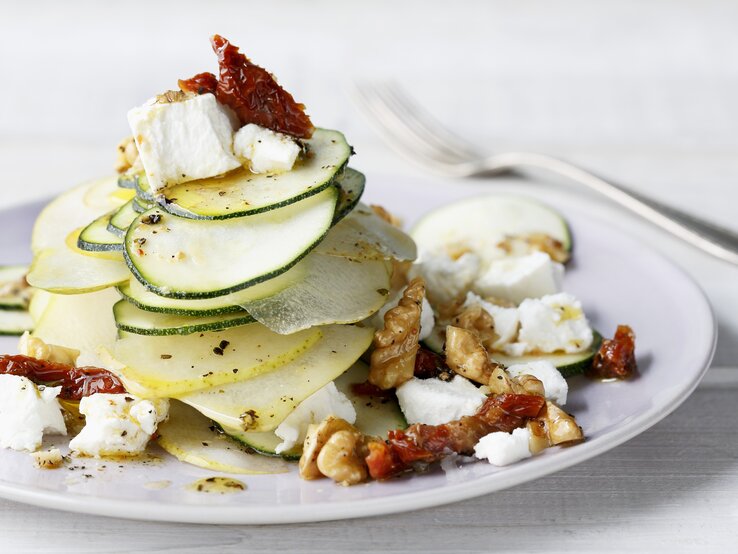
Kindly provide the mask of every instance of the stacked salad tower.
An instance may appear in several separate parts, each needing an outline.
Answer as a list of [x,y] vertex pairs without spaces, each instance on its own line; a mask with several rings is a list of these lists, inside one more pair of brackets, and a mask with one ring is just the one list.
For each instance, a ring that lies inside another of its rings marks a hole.
[[[326,476],[344,484],[386,478],[438,460],[449,453],[476,454],[505,465],[553,445],[576,443],[584,438],[576,422],[557,405],[566,402],[566,375],[591,367],[601,343],[575,298],[560,292],[561,273],[572,243],[564,220],[546,207],[521,200],[491,198],[479,222],[480,208],[453,207],[425,218],[413,233],[426,252],[421,263],[415,264],[416,243],[383,208],[361,204],[366,178],[347,164],[354,151],[340,132],[314,127],[300,104],[264,69],[254,64],[223,37],[212,37],[220,74],[201,73],[127,113],[132,135],[119,144],[116,176],[80,186],[56,198],[39,215],[32,237],[33,262],[24,281],[16,279],[12,294],[30,305],[17,330],[34,327],[20,339],[20,356],[0,356],[0,445],[21,450],[39,451],[44,433],[75,434],[68,447],[76,455],[101,457],[142,454],[151,438],[181,460],[214,470],[238,473],[266,473],[286,470],[288,460],[300,460],[300,476],[310,479]],[[50,467],[64,463],[61,450],[36,452],[38,465]],[[481,245],[495,237],[493,250]]]

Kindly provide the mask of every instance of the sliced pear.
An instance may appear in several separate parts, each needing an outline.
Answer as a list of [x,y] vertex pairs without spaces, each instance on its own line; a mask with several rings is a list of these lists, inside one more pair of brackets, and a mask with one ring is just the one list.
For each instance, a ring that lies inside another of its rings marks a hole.
[[255,431],[270,431],[277,427],[303,400],[340,375],[356,361],[368,348],[373,338],[373,329],[342,325],[322,327],[323,336],[319,343],[299,357],[278,369],[238,383],[202,390],[177,397],[219,424],[226,430]]
[[[91,189],[99,187],[111,188],[111,179],[104,179],[83,184],[60,195],[46,206],[37,217],[32,233],[31,248],[34,254],[46,249],[63,245],[68,235],[76,229],[82,227],[112,208],[108,203],[102,207],[86,205],[84,200],[86,195]],[[112,188],[116,181],[112,180]]]
[[346,258],[312,253],[300,264],[306,266],[305,278],[298,283],[274,295],[258,300],[242,303],[241,306],[257,320],[277,333],[290,334],[315,326],[331,324],[346,324],[361,321],[373,314],[385,304],[390,286],[390,274],[384,260],[369,260],[357,261]]
[[118,175],[104,178],[96,181],[86,188],[83,198],[84,205],[92,209],[104,212],[123,205],[135,196],[135,191],[128,189],[123,189],[118,186]]
[[277,334],[260,324],[254,323],[243,326],[191,335],[149,336],[124,333],[113,348],[113,356],[123,367],[116,369],[129,392],[146,397],[171,397],[210,387],[215,387],[248,379],[276,370],[308,351],[321,339],[322,331],[316,328],[287,336]]
[[130,273],[120,252],[84,252],[75,245],[80,230],[72,232],[63,244],[40,251],[35,256],[27,277],[28,283],[37,288],[60,294],[78,294],[100,290],[129,281]]
[[370,259],[381,259],[414,260],[417,256],[417,250],[413,239],[400,229],[386,222],[370,208],[360,202],[355,209],[332,229],[317,248],[316,252],[329,255],[346,257],[359,260]]
[[219,472],[242,474],[275,474],[289,472],[289,464],[278,458],[249,453],[235,441],[216,431],[210,420],[191,407],[175,400],[171,402],[168,421],[158,426],[158,443],[165,451],[182,461],[206,469]]
[[84,353],[94,354],[100,347],[112,348],[116,339],[117,331],[111,307],[120,299],[114,288],[96,292],[74,295],[48,294],[45,308],[39,319],[32,334],[47,343],[77,349]]

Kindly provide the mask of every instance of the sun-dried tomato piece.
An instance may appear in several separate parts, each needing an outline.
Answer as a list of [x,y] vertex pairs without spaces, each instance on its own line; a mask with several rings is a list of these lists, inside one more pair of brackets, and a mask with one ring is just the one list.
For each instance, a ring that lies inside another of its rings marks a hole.
[[305,112],[305,106],[296,102],[292,96],[280,86],[269,72],[253,63],[226,39],[217,34],[211,38],[212,46],[218,57],[219,67],[219,79],[209,73],[201,73],[191,79],[178,82],[182,91],[199,93],[214,92],[219,103],[228,106],[235,112],[242,124],[254,123],[266,128],[300,138],[311,138],[314,127]]
[[351,390],[353,394],[360,396],[371,396],[383,398],[392,398],[395,394],[393,390],[384,390],[369,382],[365,381],[360,383],[355,383],[351,385]]
[[420,379],[439,378],[450,378],[454,375],[447,365],[444,357],[428,349],[421,346],[416,354],[414,376]]
[[11,374],[25,377],[39,385],[58,386],[62,387],[59,397],[66,400],[79,400],[84,397],[97,393],[126,393],[125,388],[119,379],[109,371],[101,368],[91,367],[76,367],[67,364],[57,363],[21,355],[1,355],[0,360],[0,374]]
[[627,379],[633,376],[637,371],[637,364],[635,354],[635,335],[632,329],[626,325],[619,325],[613,339],[604,339],[600,348],[594,358],[592,366],[588,374],[591,377],[603,379]]
[[191,92],[199,95],[207,93],[215,94],[217,89],[218,81],[217,77],[213,74],[209,72],[205,72],[196,75],[189,79],[185,80],[179,80],[178,85],[183,92]]
[[413,464],[438,462],[449,453],[472,454],[475,446],[481,438],[493,432],[510,432],[526,424],[527,420],[538,416],[546,405],[545,397],[531,395],[506,394],[488,398],[476,414],[442,425],[430,425],[416,424],[403,431],[390,431],[387,442],[378,444],[369,444],[369,454],[365,459],[371,476],[375,479],[385,479],[411,469]]

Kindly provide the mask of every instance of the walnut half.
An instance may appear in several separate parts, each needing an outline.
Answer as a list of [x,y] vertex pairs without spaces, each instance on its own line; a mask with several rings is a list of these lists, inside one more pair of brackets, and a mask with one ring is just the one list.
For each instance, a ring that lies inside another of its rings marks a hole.
[[318,425],[311,425],[304,443],[303,452],[299,462],[299,469],[300,475],[303,479],[310,480],[327,477],[344,486],[354,485],[365,481],[369,475],[365,460],[367,453],[365,438],[361,432],[352,425],[342,419],[330,416]]
[[419,347],[419,337],[422,305],[425,295],[425,283],[421,277],[411,280],[397,306],[386,313],[384,319],[384,328],[376,332],[374,339],[374,350],[371,356],[370,370],[368,379],[370,383],[385,390],[397,387],[413,377],[416,357]]
[[138,151],[133,137],[129,136],[122,140],[117,147],[117,157],[115,165],[115,169],[118,173],[122,173],[132,168],[138,160]]

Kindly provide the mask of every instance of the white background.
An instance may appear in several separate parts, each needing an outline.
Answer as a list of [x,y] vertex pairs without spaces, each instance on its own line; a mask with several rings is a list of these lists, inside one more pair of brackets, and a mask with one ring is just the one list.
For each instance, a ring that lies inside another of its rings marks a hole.
[[[0,7],[0,207],[53,194],[83,180],[110,172],[116,142],[127,133],[125,111],[153,94],[176,85],[176,79],[216,68],[207,37],[216,31],[239,45],[254,61],[270,69],[308,110],[317,125],[343,129],[358,152],[355,165],[372,179],[392,175],[423,175],[384,147],[349,100],[348,85],[357,80],[396,79],[443,120],[487,150],[526,149],[564,156],[638,189],[738,230],[738,140],[738,2],[725,1],[419,1],[243,1],[1,2]],[[114,552],[176,549],[181,552],[268,550],[341,551],[348,549],[445,551],[547,548],[566,551],[680,550],[729,544],[738,507],[738,439],[732,421],[735,397],[728,369],[712,379],[722,387],[703,389],[684,407],[650,433],[593,462],[527,486],[461,505],[393,518],[286,528],[202,528],[121,522],[56,513],[0,502],[0,551],[47,551]],[[715,365],[727,368],[738,366],[738,270],[710,259],[594,199],[595,214],[657,246],[698,279],[716,306],[721,333]],[[541,186],[566,187],[564,183],[539,179]],[[30,539],[42,527],[50,534]]]

